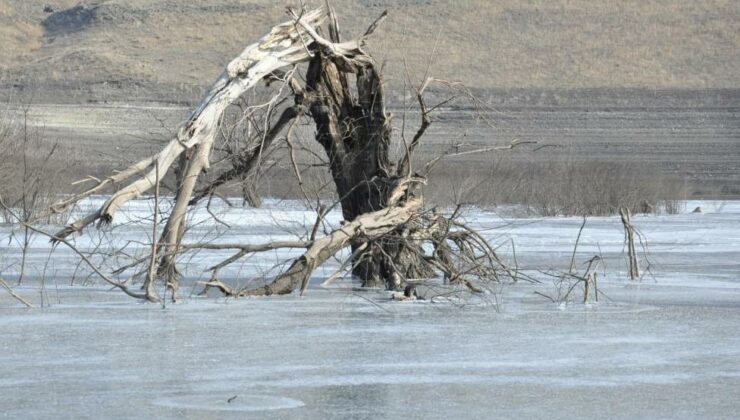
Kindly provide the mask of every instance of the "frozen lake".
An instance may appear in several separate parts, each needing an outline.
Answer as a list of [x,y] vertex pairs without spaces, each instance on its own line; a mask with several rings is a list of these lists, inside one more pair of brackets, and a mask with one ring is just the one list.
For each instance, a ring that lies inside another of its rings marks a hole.
[[[641,282],[628,282],[619,221],[614,217],[590,218],[583,232],[577,258],[578,266],[597,253],[606,261],[599,287],[605,293],[598,304],[582,305],[578,299],[561,306],[533,293],[556,294],[556,287],[539,270],[568,268],[580,218],[502,218],[491,212],[470,211],[467,217],[511,258],[510,239],[514,242],[521,272],[542,279],[543,284],[520,283],[503,287],[499,296],[462,306],[424,301],[405,303],[390,301],[383,292],[354,292],[348,279],[326,288],[319,283],[337,267],[335,261],[319,271],[306,297],[289,296],[238,300],[193,298],[186,289],[181,303],[165,307],[140,303],[99,285],[82,286],[84,275],[69,286],[76,262],[68,250],[58,248],[47,264],[48,244],[40,237],[33,242],[30,274],[38,277],[46,265],[49,308],[23,309],[0,289],[0,415],[9,418],[460,418],[736,418],[740,407],[740,202],[690,202],[682,215],[635,216],[634,222],[648,240],[651,271]],[[251,241],[288,237],[313,222],[313,215],[285,203],[268,203],[267,209],[223,211],[222,220],[232,228],[202,223],[193,232],[196,237]],[[292,254],[285,252],[248,260],[223,275],[232,282],[261,273]],[[144,223],[107,231],[104,236],[118,245],[134,239],[145,242],[150,228]],[[228,254],[199,254],[183,267],[189,279],[201,278],[204,265]],[[115,221],[122,226],[148,210],[149,202],[136,202]],[[36,305],[40,302],[38,282],[33,281],[16,290]],[[19,253],[5,241],[0,248],[3,267],[17,260]],[[77,238],[79,246],[92,247],[97,243],[97,232]],[[701,204],[704,214],[688,212]]]

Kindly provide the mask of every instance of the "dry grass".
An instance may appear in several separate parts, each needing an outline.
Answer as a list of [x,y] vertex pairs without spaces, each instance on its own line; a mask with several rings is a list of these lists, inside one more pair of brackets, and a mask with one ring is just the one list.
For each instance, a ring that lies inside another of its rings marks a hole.
[[[356,35],[384,9],[389,9],[389,19],[371,41],[370,51],[389,64],[385,72],[392,87],[401,86],[404,66],[422,72],[435,49],[434,75],[483,88],[581,88],[585,87],[730,88],[739,87],[740,8],[737,2],[718,0],[696,2],[692,0],[623,2],[577,0],[539,1],[511,0],[504,1],[474,0],[467,1],[333,0],[347,36]],[[5,83],[23,82],[27,77],[60,86],[89,89],[82,96],[95,96],[94,89],[104,89],[107,94],[125,90],[123,97],[146,96],[157,99],[182,97],[189,98],[211,82],[231,58],[274,23],[284,19],[284,7],[297,1],[211,0],[195,2],[183,0],[128,0],[84,1],[79,3],[93,12],[85,24],[51,25],[52,17],[60,18],[78,4],[78,0],[0,0],[0,65],[6,69]],[[159,92],[148,92],[141,86],[160,88]],[[42,11],[48,3],[57,14]]]
[[475,166],[450,163],[436,172],[430,180],[426,193],[429,201],[446,206],[462,203],[483,207],[515,205],[515,211],[531,215],[553,216],[558,215],[616,215],[621,207],[629,208],[632,213],[677,212],[687,193],[685,182],[669,177],[647,164],[582,161],[575,159],[557,159],[547,162],[517,162],[506,159],[506,155],[489,166]]

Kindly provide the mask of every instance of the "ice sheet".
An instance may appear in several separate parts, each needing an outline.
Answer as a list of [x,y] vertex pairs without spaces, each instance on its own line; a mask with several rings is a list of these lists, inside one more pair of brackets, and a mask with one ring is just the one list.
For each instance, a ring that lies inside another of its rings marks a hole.
[[[504,287],[498,299],[483,300],[466,306],[425,302],[401,303],[390,301],[384,293],[354,291],[348,280],[326,289],[318,284],[337,264],[319,271],[305,299],[294,296],[246,299],[195,298],[185,289],[182,303],[165,307],[139,303],[99,285],[68,285],[75,262],[68,250],[57,249],[47,267],[46,289],[51,307],[24,310],[0,290],[0,415],[9,418],[458,418],[735,418],[740,406],[740,202],[690,202],[682,215],[634,216],[634,223],[647,239],[652,273],[639,282],[627,281],[620,222],[616,217],[589,218],[577,254],[578,264],[598,253],[607,261],[600,287],[608,297],[595,304],[553,304],[533,292],[554,293],[554,284],[521,284]],[[581,218],[502,219],[492,212],[472,211],[465,217],[498,244],[503,257],[512,260],[510,242],[513,238],[521,269],[528,273],[568,266]],[[204,222],[194,231],[209,238],[226,231],[219,241],[262,241],[268,238],[288,238],[312,225],[315,216],[292,203],[271,202],[262,210],[216,208],[230,227]],[[136,239],[144,252],[150,225],[124,226],[126,221],[147,215],[151,202],[139,201],[126,208],[107,237],[117,243]],[[232,282],[257,274],[295,253],[279,252],[252,259],[224,275]],[[38,274],[50,250],[47,240],[38,237],[31,253],[32,273]],[[203,265],[227,254],[204,253],[183,267],[192,279],[202,275]],[[39,301],[39,284],[32,282],[15,290],[37,305]],[[81,246],[95,245],[95,233],[76,238]],[[5,262],[18,258],[17,249],[2,248]],[[688,212],[700,204],[704,213]],[[337,224],[340,215],[333,212],[331,222]]]

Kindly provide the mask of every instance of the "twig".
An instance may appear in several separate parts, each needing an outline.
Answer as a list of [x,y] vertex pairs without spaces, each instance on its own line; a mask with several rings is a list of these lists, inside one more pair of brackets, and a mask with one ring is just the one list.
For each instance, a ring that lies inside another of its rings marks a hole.
[[2,285],[8,292],[11,296],[26,306],[26,307],[31,308],[34,306],[31,304],[23,298],[15,293],[10,286],[6,283],[4,279],[0,277],[0,285]]
[[17,220],[19,224],[33,231],[49,238],[53,241],[65,244],[83,260],[99,277],[112,286],[121,290],[126,294],[132,297],[147,300],[151,300],[144,294],[134,292],[124,285],[114,280],[105,274],[96,266],[80,251],[72,244],[64,238],[48,233],[24,222],[20,217],[10,210],[0,198],[0,206]]
[[583,217],[583,221],[580,227],[575,243],[572,255],[569,271],[569,273],[572,273],[575,265],[575,261],[576,253],[578,247],[581,234],[586,224],[587,219],[585,215]]
[[550,296],[545,294],[538,291],[534,291],[534,294],[544,297],[548,299],[553,303],[557,303],[555,299]]

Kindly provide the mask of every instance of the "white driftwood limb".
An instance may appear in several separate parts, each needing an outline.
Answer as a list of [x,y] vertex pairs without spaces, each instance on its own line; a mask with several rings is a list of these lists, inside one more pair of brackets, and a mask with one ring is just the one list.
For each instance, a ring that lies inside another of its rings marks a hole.
[[370,240],[379,238],[406,224],[419,214],[422,207],[422,200],[414,198],[400,205],[364,214],[351,221],[346,222],[339,228],[333,231],[328,235],[312,242],[302,256],[296,259],[288,269],[269,284],[258,288],[237,290],[229,287],[215,278],[205,284],[205,286],[217,288],[227,295],[238,296],[259,296],[277,294],[288,294],[300,287],[302,294],[307,287],[310,276],[314,270],[342,249],[348,247],[352,242],[360,237]]
[[[229,63],[226,69],[193,112],[187,122],[180,127],[177,137],[173,139],[157,154],[141,161],[123,171],[104,180],[94,187],[69,199],[53,205],[51,211],[58,212],[66,210],[80,200],[102,190],[107,187],[116,185],[137,174],[141,174],[139,179],[129,184],[111,196],[98,210],[71,224],[61,231],[57,233],[56,237],[64,237],[81,230],[98,220],[111,221],[118,210],[127,202],[140,196],[154,186],[157,181],[155,163],[161,174],[165,174],[177,158],[187,149],[199,146],[197,164],[192,172],[208,169],[210,149],[218,131],[219,122],[226,108],[245,92],[274,71],[289,66],[308,60],[310,56],[304,45],[312,39],[304,28],[320,25],[325,18],[324,10],[317,9],[301,15],[300,26],[291,21],[276,26],[266,35],[257,42],[248,46],[240,55]],[[177,210],[183,210],[176,208],[172,215],[179,219]],[[176,234],[180,229],[172,229]]]
[[155,186],[152,231],[152,242],[149,266],[147,272],[147,276],[143,288],[149,300],[151,300],[157,295],[155,286],[156,282],[156,270],[157,252],[159,247],[157,243],[157,229],[159,220],[159,185],[160,175],[158,165],[156,163],[155,168],[157,179]]
[[[107,187],[116,185],[147,169],[157,158],[159,154],[144,159],[124,170],[101,181],[94,187],[82,193],[73,196],[66,200],[54,204],[51,208],[52,212],[59,213],[65,212],[72,206],[80,200],[103,190]],[[89,177],[81,181],[78,181],[72,185],[91,180],[93,178]]]
[[[361,215],[354,220],[345,224],[339,229],[326,236],[315,241],[303,256],[299,260],[305,261],[307,267],[318,267],[340,250],[350,245],[350,243],[361,235],[368,239],[375,239],[388,233],[409,222],[413,217],[417,216],[422,207],[422,200],[414,198],[400,206],[392,207],[378,211]],[[301,293],[305,292],[308,285],[308,278],[313,270],[311,270],[302,280]]]

